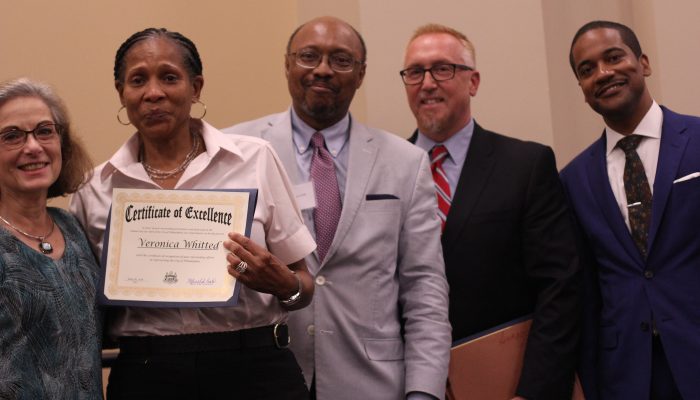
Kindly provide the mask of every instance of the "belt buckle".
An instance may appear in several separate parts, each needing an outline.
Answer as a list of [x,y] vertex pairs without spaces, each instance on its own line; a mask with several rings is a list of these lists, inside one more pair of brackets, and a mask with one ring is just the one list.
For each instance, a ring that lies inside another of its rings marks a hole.
[[278,327],[279,329],[282,325],[278,324],[275,324],[273,330],[273,336],[275,344],[275,346],[279,349],[283,349],[288,347],[291,342],[291,338],[287,332],[287,339],[285,344],[280,344],[278,333]]

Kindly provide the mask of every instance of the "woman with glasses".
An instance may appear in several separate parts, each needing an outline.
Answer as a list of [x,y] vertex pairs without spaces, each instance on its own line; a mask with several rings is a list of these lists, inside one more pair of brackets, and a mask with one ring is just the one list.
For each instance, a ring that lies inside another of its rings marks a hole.
[[113,188],[166,189],[220,189],[255,188],[258,192],[250,239],[234,234],[223,244],[230,252],[220,265],[242,283],[237,305],[233,307],[170,308],[129,306],[111,308],[107,320],[107,334],[119,344],[120,352],[109,378],[107,399],[138,399],[142,398],[199,399],[233,398],[248,399],[305,399],[308,394],[300,369],[287,345],[289,341],[286,330],[287,311],[306,306],[311,300],[314,286],[303,258],[314,250],[315,244],[303,222],[286,175],[277,156],[267,142],[254,138],[224,134],[202,120],[205,109],[199,103],[204,81],[200,56],[193,42],[181,34],[163,29],[151,28],[132,34],[116,52],[114,70],[115,85],[122,108],[118,113],[119,122],[133,125],[136,131],[111,159],[97,168],[92,180],[72,198],[71,209],[85,227],[95,251],[101,253]]
[[99,339],[101,335],[95,303],[95,294],[98,266],[87,240],[79,224],[68,212],[47,206],[47,199],[72,193],[83,184],[92,166],[83,148],[73,139],[66,109],[61,101],[48,86],[25,79],[18,79],[0,84],[0,399],[96,399],[102,397]]

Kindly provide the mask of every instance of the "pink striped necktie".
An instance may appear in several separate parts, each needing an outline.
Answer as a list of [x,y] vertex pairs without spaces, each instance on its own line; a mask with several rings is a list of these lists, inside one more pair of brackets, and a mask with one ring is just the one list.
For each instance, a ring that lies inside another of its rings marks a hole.
[[332,157],[325,147],[324,137],[319,131],[312,135],[311,143],[313,147],[313,154],[311,162],[310,173],[311,179],[313,183],[316,200],[316,207],[314,211],[314,221],[316,234],[317,250],[320,262],[323,261],[332,242],[336,231],[341,211],[341,202],[335,168]]
[[442,231],[444,231],[446,220],[450,208],[452,196],[447,177],[443,168],[443,163],[449,155],[448,151],[444,145],[436,145],[430,150],[431,169],[436,188],[436,192],[438,204],[438,215],[442,223]]

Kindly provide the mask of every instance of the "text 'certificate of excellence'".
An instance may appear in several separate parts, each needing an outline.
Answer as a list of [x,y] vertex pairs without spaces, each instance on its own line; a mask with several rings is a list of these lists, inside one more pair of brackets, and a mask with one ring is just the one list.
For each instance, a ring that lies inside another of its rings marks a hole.
[[249,237],[257,198],[257,189],[221,190],[170,190],[148,189],[115,189],[103,247],[103,272],[99,300],[102,305],[127,305],[143,307],[199,307],[232,306],[236,304],[240,285],[227,271],[226,250],[223,245],[230,232],[238,232]]

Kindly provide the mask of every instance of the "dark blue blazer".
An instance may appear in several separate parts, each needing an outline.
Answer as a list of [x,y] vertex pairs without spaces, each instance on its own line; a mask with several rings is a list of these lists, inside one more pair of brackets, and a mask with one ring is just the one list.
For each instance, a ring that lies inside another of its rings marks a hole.
[[663,122],[658,163],[653,191],[652,218],[648,240],[648,259],[644,260],[635,245],[616,202],[608,178],[606,164],[606,140],[604,135],[576,158],[560,174],[579,226],[585,277],[585,306],[581,376],[587,399],[648,399],[651,370],[652,323],[656,325],[674,378],[683,397],[687,399],[700,399],[700,266],[700,178],[680,180],[700,170],[700,118],[676,114],[663,107]]

